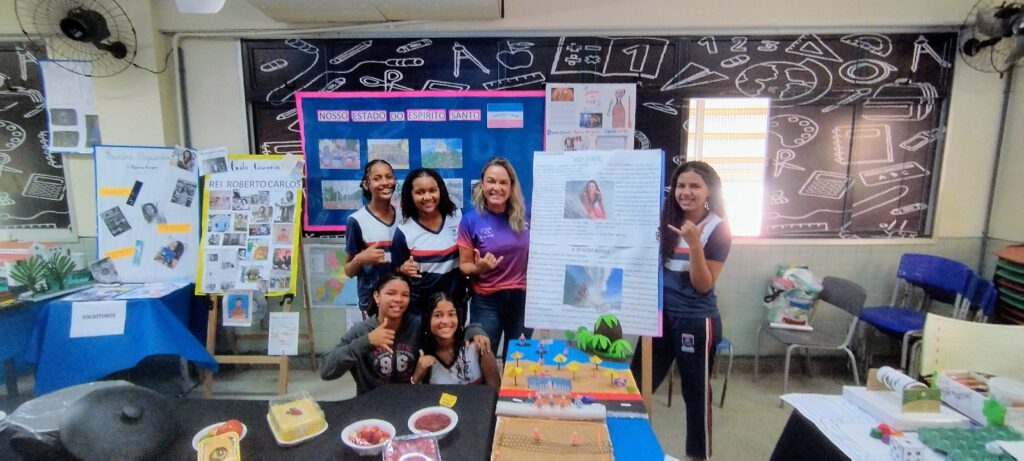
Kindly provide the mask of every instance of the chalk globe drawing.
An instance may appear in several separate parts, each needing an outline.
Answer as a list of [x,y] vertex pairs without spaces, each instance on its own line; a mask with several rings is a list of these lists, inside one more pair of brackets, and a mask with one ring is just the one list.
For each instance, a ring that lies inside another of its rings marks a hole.
[[805,60],[798,63],[783,61],[773,61],[756,64],[745,69],[735,80],[737,89],[747,96],[754,97],[771,98],[776,105],[792,106],[806,104],[818,99],[826,93],[831,86],[831,75],[825,67],[813,60]]
[[22,144],[26,138],[26,132],[18,125],[12,122],[0,120],[0,152],[8,152],[14,150]]

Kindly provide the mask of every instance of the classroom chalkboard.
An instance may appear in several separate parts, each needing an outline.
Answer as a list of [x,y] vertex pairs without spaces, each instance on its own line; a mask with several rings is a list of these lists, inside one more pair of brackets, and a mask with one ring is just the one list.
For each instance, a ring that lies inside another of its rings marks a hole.
[[547,83],[634,83],[638,85],[635,147],[666,150],[666,174],[685,159],[689,101],[693,98],[740,97],[771,98],[765,171],[762,178],[765,195],[762,235],[772,237],[910,238],[930,235],[930,225],[956,52],[956,34],[931,32],[892,34],[873,33],[724,36],[445,37],[255,40],[243,40],[245,92],[249,103],[252,149],[263,154],[302,153],[293,95],[297,91],[540,90]]
[[61,155],[47,153],[47,124],[40,70],[37,60],[46,57],[19,43],[0,43],[0,240],[10,237],[23,240],[66,240],[74,237],[65,172]]

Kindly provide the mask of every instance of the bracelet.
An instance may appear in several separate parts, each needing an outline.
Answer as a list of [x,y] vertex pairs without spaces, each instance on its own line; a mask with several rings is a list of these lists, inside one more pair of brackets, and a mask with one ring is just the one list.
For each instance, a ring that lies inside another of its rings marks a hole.
[[410,383],[413,384],[418,384],[414,377],[410,377]]

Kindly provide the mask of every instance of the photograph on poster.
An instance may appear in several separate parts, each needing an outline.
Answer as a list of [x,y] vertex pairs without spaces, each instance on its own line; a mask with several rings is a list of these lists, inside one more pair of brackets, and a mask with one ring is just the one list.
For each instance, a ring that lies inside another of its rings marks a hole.
[[280,244],[289,245],[292,241],[292,231],[293,225],[289,223],[286,224],[282,223],[273,225],[273,242],[275,245]]
[[579,113],[579,128],[601,128],[602,126],[603,114],[599,113]]
[[146,223],[153,224],[166,224],[167,220],[160,211],[156,203],[150,202],[142,205],[141,209],[143,217]]
[[58,126],[74,126],[78,124],[77,119],[77,112],[73,109],[60,109],[56,108],[49,111],[50,117],[50,124]]
[[323,200],[323,206],[325,209],[348,210],[355,210],[362,207],[363,193],[360,187],[360,181],[354,180],[331,180],[331,181],[321,181],[321,192]]
[[246,243],[246,233],[231,232],[233,233],[225,233],[222,244],[225,246],[244,246]]
[[210,232],[226,232],[230,230],[231,220],[231,214],[210,214],[208,217],[209,220]]
[[394,169],[410,169],[409,156],[409,141],[406,139],[367,139],[368,153],[368,162],[377,159],[382,159],[391,164]]
[[574,101],[574,89],[571,87],[556,87],[551,90],[550,101],[553,102],[570,102]]
[[[212,233],[208,235],[207,242],[207,246],[220,246],[223,238],[224,234],[218,233]],[[216,256],[215,254],[210,256]]]
[[291,267],[291,263],[292,257],[290,248],[278,248],[274,250],[273,261],[273,269],[278,270],[289,270]]
[[186,249],[185,244],[180,241],[174,240],[161,247],[157,254],[155,255],[154,260],[171,269],[175,268]]
[[319,139],[318,146],[319,164],[321,169],[361,169],[360,154],[360,143],[358,139]]
[[206,174],[214,174],[219,173],[226,172],[228,168],[227,161],[225,157],[213,157],[202,160],[203,168]]
[[599,184],[597,180],[590,180],[580,181],[574,180],[565,182],[565,196],[564,219],[573,219],[605,220],[610,219],[609,210],[613,204],[614,188],[614,182],[605,180]]
[[231,210],[231,191],[220,191],[215,191],[211,192],[210,203],[209,210]]
[[570,265],[565,266],[563,297],[564,304],[585,308],[592,308],[599,312],[605,312],[611,310],[620,310],[622,302],[622,292],[623,272],[622,268],[607,268],[594,266]]
[[270,283],[270,288],[274,290],[287,290],[289,287],[290,279],[288,273],[284,273],[281,277],[272,277]]
[[196,153],[189,149],[175,148],[174,153],[171,160],[172,164],[183,170],[191,172],[195,170],[196,164]]
[[275,222],[284,223],[289,223],[293,221],[294,217],[295,199],[293,191],[286,191],[284,195],[277,203],[277,213],[274,219]]
[[226,293],[223,298],[223,324],[226,326],[251,326],[252,322],[252,318],[253,294],[251,290],[239,290]]
[[102,140],[98,115],[85,115],[86,129],[86,146],[93,146],[102,144]]
[[273,214],[273,205],[256,205],[251,207],[250,206],[251,214],[251,218],[253,223],[266,223],[270,222]]
[[270,236],[270,224],[263,223],[265,224],[250,224],[248,231],[250,237],[255,237]]
[[236,258],[237,256],[237,260],[242,261],[248,260],[248,253],[245,247],[239,249],[238,248]]
[[464,199],[463,186],[464,182],[462,178],[443,178],[450,198],[457,208],[461,209],[465,206]]
[[267,260],[269,252],[269,245],[266,238],[250,238],[247,246],[248,254],[251,260],[256,261],[263,261]]
[[240,213],[235,213],[233,216],[233,221],[232,230],[241,232],[242,231],[248,231],[248,214]]
[[195,182],[178,179],[176,183],[170,202],[187,207],[190,207],[197,189],[197,183]]
[[589,138],[578,134],[571,134],[564,136],[562,144],[565,151],[576,151],[589,149]]
[[461,138],[444,138],[440,139],[430,138],[422,138],[420,142],[421,149],[420,153],[422,166],[426,168],[462,168],[463,164],[463,142]]
[[238,189],[231,192],[232,196],[232,210],[239,211],[248,211],[250,205],[248,197],[243,197]]
[[262,263],[241,264],[241,273],[240,282],[250,284],[257,284],[266,280],[266,272]]
[[109,231],[114,236],[118,236],[132,229],[130,225],[118,205],[101,213],[101,217]]

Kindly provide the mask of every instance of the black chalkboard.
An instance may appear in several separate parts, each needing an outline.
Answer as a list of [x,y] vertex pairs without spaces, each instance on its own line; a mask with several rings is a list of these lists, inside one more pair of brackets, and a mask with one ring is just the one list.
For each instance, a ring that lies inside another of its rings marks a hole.
[[74,236],[62,156],[46,153],[47,127],[41,76],[37,60],[46,58],[20,44],[0,42],[0,238],[6,238],[8,233],[19,239],[64,239]]
[[[772,98],[764,184],[765,198],[762,235],[822,237],[913,237],[930,235],[930,218],[952,77],[956,40],[955,33],[861,34],[808,34],[777,36],[656,36],[395,38],[254,40],[242,42],[246,94],[250,105],[253,151],[266,154],[301,153],[293,96],[296,91],[538,90],[548,83],[636,83],[638,87],[636,147],[665,149],[667,173],[686,158],[685,143],[688,102],[692,98],[733,97],[767,97]],[[386,70],[398,70],[389,81],[383,78]]]

